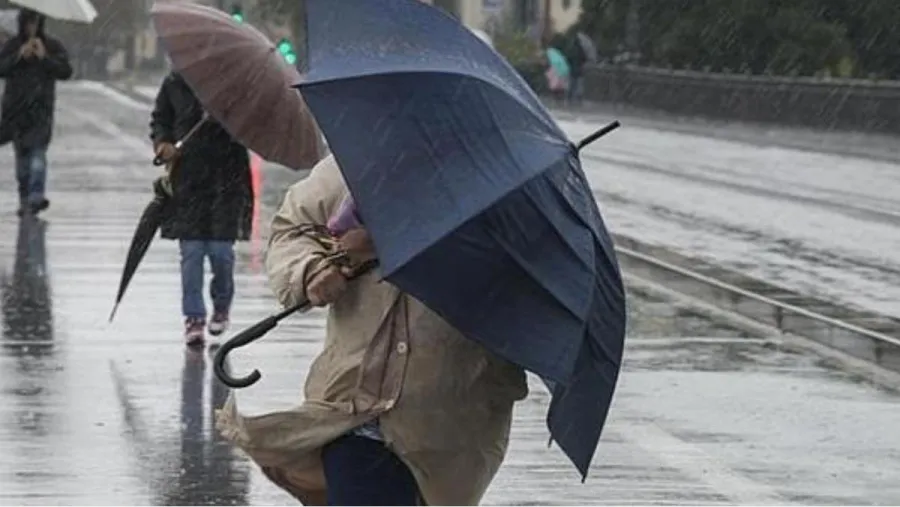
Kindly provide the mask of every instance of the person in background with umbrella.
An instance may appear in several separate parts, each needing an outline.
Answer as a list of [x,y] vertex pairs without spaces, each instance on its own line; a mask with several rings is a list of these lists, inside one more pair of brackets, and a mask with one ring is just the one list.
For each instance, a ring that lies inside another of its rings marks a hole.
[[584,88],[584,68],[589,63],[596,63],[596,50],[590,38],[578,29],[560,38],[556,47],[562,50],[570,66],[570,77],[567,98],[567,102],[571,105],[579,103],[583,100]]
[[0,145],[12,142],[14,147],[20,205],[18,211],[19,217],[28,212],[37,213],[46,209],[50,203],[45,194],[47,166],[47,152],[52,136],[56,94],[55,81],[69,79],[73,72],[66,49],[60,41],[46,34],[44,16],[32,10],[21,9],[18,16],[18,33],[6,42],[0,50],[0,77],[6,80],[2,101],[2,117],[0,121]]
[[[290,188],[272,226],[266,262],[274,292],[282,304],[289,307],[308,298],[314,306],[330,306],[324,349],[308,373],[303,404],[296,408],[255,417],[240,416],[232,397],[220,413],[217,424],[222,433],[247,452],[273,481],[307,505],[398,505],[439,505],[477,505],[505,457],[514,403],[528,394],[524,371],[470,340],[419,301],[370,273],[349,282],[341,269],[321,259],[328,252],[314,236],[297,234],[306,225],[324,226],[340,211],[349,193],[333,155],[315,166],[310,176]],[[340,235],[339,245],[357,265],[375,256],[369,234],[358,226]]]
[[[203,294],[205,258],[209,258],[213,275],[210,287],[213,311],[207,327],[211,335],[219,335],[227,329],[234,292],[233,274],[235,261],[234,242],[248,240],[250,236],[254,203],[248,151],[229,134],[218,122],[206,116],[194,93],[180,75],[173,72],[165,78],[158,93],[151,119],[151,135],[156,155],[169,164],[172,195],[171,210],[161,227],[162,238],[179,240],[181,259],[182,293],[182,312],[185,319],[185,340],[189,346],[202,346],[205,342],[205,329],[207,325],[207,309]],[[201,125],[179,151],[174,144],[185,136],[202,120]]]
[[548,63],[548,67],[545,74],[548,84],[548,88],[557,100],[564,99],[567,95],[570,84],[570,73],[571,71],[569,63],[562,51],[549,44],[545,51],[545,55]]

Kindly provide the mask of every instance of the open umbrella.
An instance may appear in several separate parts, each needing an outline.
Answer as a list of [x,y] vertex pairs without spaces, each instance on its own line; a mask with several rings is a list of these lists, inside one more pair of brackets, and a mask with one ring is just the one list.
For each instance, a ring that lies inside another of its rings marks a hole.
[[10,0],[10,3],[33,10],[51,18],[62,21],[69,21],[81,23],[92,23],[97,16],[97,12],[92,3],[88,0]]
[[309,70],[299,88],[325,134],[355,202],[359,218],[373,238],[384,278],[432,308],[469,338],[542,377],[551,389],[552,400],[548,415],[550,434],[585,476],[599,440],[617,380],[624,343],[626,299],[612,243],[577,156],[588,142],[616,127],[615,123],[577,144],[571,143],[535,94],[510,64],[455,20],[418,0],[306,0]]
[[296,169],[309,168],[319,160],[320,134],[299,93],[291,87],[300,79],[299,73],[279,55],[274,44],[252,26],[237,22],[227,14],[214,8],[187,2],[156,2],[151,9],[155,30],[175,70],[181,74],[207,112],[214,118],[242,144],[265,159]]
[[591,63],[596,63],[598,60],[598,52],[596,46],[591,38],[584,33],[580,31],[576,33],[577,42],[585,54],[587,61]]
[[568,61],[562,52],[556,48],[551,47],[546,50],[546,55],[549,62],[550,66],[556,73],[559,77],[564,78],[570,76],[570,67]]

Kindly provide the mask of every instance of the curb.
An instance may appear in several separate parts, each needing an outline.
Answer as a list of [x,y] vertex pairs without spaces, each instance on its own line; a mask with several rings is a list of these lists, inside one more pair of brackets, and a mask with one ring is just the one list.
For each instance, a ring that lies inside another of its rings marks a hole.
[[870,361],[864,360],[810,338],[800,335],[783,331],[777,328],[671,289],[657,281],[653,281],[623,271],[623,280],[627,289],[636,293],[660,299],[679,309],[686,310],[750,334],[753,338],[765,340],[769,347],[791,353],[810,353],[821,357],[824,364],[848,374],[860,377],[876,385],[900,393],[900,373],[890,370]]

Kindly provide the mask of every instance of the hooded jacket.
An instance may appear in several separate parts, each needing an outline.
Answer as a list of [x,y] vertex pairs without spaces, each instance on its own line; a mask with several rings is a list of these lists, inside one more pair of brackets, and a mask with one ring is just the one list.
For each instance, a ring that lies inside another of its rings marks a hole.
[[[6,80],[2,98],[0,120],[0,145],[13,141],[19,147],[30,148],[47,146],[51,142],[56,95],[56,81],[70,79],[73,72],[66,49],[60,41],[46,34],[44,16],[24,8],[18,15],[18,33],[3,44],[0,50],[0,77]],[[29,41],[25,28],[28,22],[36,19],[38,23],[37,38],[41,39],[46,49],[46,55],[42,60],[35,57],[20,58],[20,48]]]

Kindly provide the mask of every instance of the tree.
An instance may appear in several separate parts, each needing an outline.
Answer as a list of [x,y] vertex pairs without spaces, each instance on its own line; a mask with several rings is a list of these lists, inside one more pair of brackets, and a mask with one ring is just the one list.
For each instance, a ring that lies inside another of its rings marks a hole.
[[[847,3],[840,0],[671,0],[667,1],[641,1],[638,10],[639,47],[645,64],[681,68],[760,73],[778,73],[812,75],[853,59],[854,49],[850,33],[843,21],[847,14]],[[584,0],[580,23],[606,53],[615,51],[625,43],[625,18],[630,0]],[[888,60],[898,63],[896,44],[884,43],[877,47],[892,47],[893,53],[886,51],[880,57],[872,56],[880,68],[888,67]],[[900,35],[886,29],[879,35],[884,41],[899,39]],[[889,6],[894,0],[859,0],[870,5]],[[873,21],[866,21],[867,26],[872,26]]]
[[623,46],[625,38],[625,24],[629,0],[582,0],[582,11],[578,23],[580,28],[595,41],[598,51],[602,55],[614,55]]

